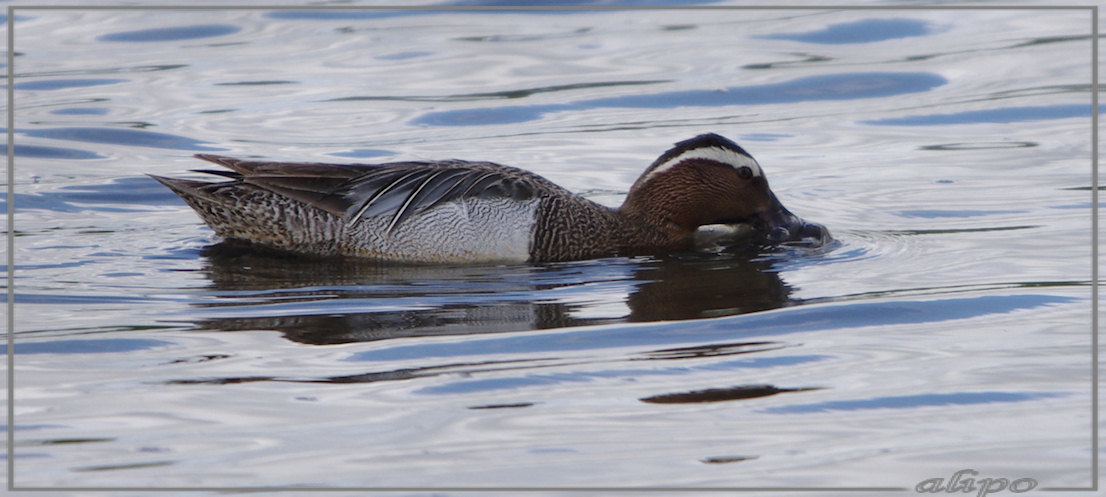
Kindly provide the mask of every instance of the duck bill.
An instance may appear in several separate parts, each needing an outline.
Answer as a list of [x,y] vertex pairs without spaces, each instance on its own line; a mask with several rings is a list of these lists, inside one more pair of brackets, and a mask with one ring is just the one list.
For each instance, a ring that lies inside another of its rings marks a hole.
[[753,226],[764,233],[765,241],[770,244],[777,244],[797,239],[802,236],[804,221],[787,210],[772,193],[768,193],[770,197],[768,207],[756,214],[753,220]]

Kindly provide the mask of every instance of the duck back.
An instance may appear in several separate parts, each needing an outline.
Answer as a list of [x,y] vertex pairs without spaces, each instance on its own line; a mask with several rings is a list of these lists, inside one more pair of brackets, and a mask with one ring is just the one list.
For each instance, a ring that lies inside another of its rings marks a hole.
[[252,162],[214,156],[200,157],[232,169],[228,171],[205,171],[233,179],[225,182],[208,182],[154,177],[182,197],[219,236],[305,254],[352,256],[406,262],[519,262],[531,259],[531,244],[539,205],[550,196],[572,195],[554,184],[530,172],[489,163],[460,161],[418,162],[375,165],[343,165]]

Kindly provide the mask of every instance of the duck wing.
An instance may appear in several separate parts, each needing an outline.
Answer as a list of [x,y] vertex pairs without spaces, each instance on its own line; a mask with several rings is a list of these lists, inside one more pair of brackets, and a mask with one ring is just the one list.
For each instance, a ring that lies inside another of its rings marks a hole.
[[249,161],[200,153],[197,157],[226,167],[232,171],[204,171],[229,177],[322,209],[343,218],[351,225],[365,218],[390,215],[389,231],[408,217],[443,203],[469,198],[507,198],[523,201],[535,198],[541,189],[561,189],[543,178],[523,170],[487,162],[473,162],[456,160],[427,162],[401,162],[381,164],[340,164]]

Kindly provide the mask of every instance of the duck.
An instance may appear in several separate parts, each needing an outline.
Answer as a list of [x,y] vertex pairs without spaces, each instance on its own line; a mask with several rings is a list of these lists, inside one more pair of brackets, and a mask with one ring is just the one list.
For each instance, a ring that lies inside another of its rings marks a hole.
[[402,263],[541,263],[643,255],[665,255],[693,250],[697,228],[708,225],[745,223],[757,236],[757,243],[772,245],[795,240],[809,234],[815,224],[806,222],[786,209],[774,194],[759,163],[740,145],[716,133],[706,133],[678,142],[649,165],[630,188],[620,208],[607,207],[572,192],[532,172],[491,162],[459,160],[413,161],[372,164],[341,164],[247,160],[208,154],[194,156],[226,169],[194,170],[230,180],[206,181],[149,175],[182,198],[218,236],[281,251],[314,256],[344,256]]

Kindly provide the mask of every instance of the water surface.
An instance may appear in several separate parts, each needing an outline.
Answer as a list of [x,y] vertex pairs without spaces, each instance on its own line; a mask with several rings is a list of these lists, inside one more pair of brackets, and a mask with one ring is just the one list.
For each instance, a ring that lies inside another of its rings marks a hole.
[[[40,487],[458,487],[903,487],[970,467],[992,478],[1034,478],[1042,489],[1090,485],[1090,45],[1086,11],[595,11],[543,12],[265,11],[73,11],[22,12],[16,19],[15,190],[15,484]],[[517,265],[395,266],[362,261],[306,259],[221,243],[179,199],[144,174],[199,178],[197,151],[269,159],[347,162],[450,158],[488,160],[526,168],[606,205],[617,206],[640,171],[673,143],[705,131],[730,136],[758,158],[782,202],[797,215],[829,226],[834,245]]]

